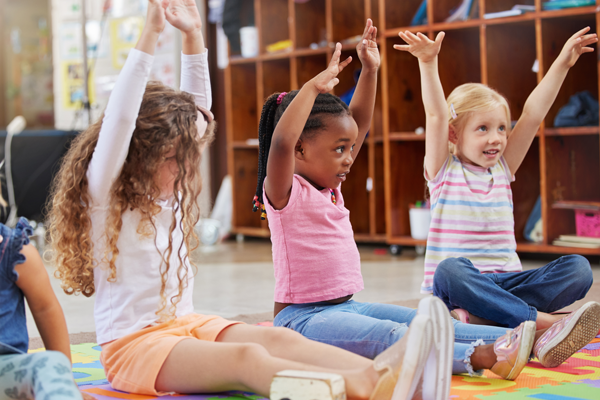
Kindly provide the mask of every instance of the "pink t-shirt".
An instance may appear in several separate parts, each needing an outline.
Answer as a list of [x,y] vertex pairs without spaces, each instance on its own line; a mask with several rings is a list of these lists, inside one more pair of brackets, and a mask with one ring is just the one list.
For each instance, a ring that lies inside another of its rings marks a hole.
[[265,192],[263,196],[271,235],[274,269],[276,282],[274,301],[282,303],[308,303],[335,299],[358,292],[364,288],[360,267],[360,258],[349,217],[349,211],[344,206],[343,198],[339,188],[334,189],[336,204],[332,203],[331,194],[327,188],[320,191],[299,175],[294,175],[291,193],[287,206],[280,210],[276,210],[270,205]]

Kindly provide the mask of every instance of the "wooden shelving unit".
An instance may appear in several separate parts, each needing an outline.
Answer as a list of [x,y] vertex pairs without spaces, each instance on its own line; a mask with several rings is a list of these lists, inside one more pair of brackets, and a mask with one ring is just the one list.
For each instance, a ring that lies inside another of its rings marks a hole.
[[[426,243],[410,237],[408,205],[424,198],[426,184],[423,177],[424,134],[419,135],[414,132],[425,124],[417,60],[412,55],[394,50],[392,45],[402,43],[397,33],[406,30],[423,32],[433,38],[441,29],[447,32],[439,59],[441,80],[447,95],[454,87],[467,82],[481,82],[495,88],[508,98],[514,120],[520,116],[525,101],[559,53],[568,37],[584,26],[590,26],[596,33],[600,24],[600,15],[593,6],[542,12],[540,0],[473,0],[479,3],[479,18],[449,24],[444,21],[461,0],[428,0],[428,25],[408,26],[422,0],[314,0],[297,4],[292,0],[254,0],[255,22],[259,32],[259,56],[245,58],[232,53],[225,80],[227,113],[229,169],[233,179],[234,209],[234,232],[255,236],[269,236],[267,225],[252,210],[251,202],[256,185],[258,147],[251,141],[256,138],[262,103],[272,92],[298,89],[327,65],[335,42],[346,40],[362,33],[366,19],[371,17],[378,28],[379,49],[382,59],[376,105],[371,131],[342,188],[357,241],[370,241],[420,247]],[[515,230],[519,252],[600,254],[600,250],[551,246],[552,240],[561,235],[575,232],[573,211],[552,209],[550,205],[559,200],[600,200],[600,127],[553,127],[553,120],[560,107],[576,92],[588,89],[597,99],[599,91],[599,71],[598,54],[582,56],[569,73],[555,102],[536,137],[513,183]],[[523,235],[524,225],[539,195],[542,200],[542,216],[544,223],[544,242],[538,245],[526,242]],[[342,72],[335,94],[342,94],[354,85],[353,72],[360,66],[353,43],[343,46],[343,57],[353,55],[354,62]],[[482,14],[510,9],[514,4],[535,4],[537,11],[514,17],[485,20]],[[293,45],[290,51],[273,54],[265,53],[265,45],[290,38]],[[332,45],[313,49],[310,45],[323,40]],[[537,58],[540,71],[531,72]]]

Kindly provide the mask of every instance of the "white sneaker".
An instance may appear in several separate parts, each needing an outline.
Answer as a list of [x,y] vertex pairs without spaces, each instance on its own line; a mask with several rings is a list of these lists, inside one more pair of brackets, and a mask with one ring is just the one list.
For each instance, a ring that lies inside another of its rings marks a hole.
[[413,320],[405,336],[374,359],[374,367],[376,371],[384,371],[381,376],[369,400],[408,400],[412,399],[423,372],[433,341],[433,323],[427,315],[417,315]]
[[418,308],[418,315],[425,315],[429,316],[433,323],[434,340],[431,351],[427,360],[423,376],[423,400],[448,400],[451,385],[452,369],[454,346],[454,326],[451,319],[450,314],[445,304],[437,297],[431,296],[420,300]]

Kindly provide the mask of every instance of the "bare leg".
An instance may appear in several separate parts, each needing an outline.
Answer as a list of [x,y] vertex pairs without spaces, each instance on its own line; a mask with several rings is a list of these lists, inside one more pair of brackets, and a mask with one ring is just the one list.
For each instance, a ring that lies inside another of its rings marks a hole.
[[349,399],[368,399],[380,375],[371,366],[365,369],[345,370],[335,370],[274,357],[261,345],[253,343],[219,343],[203,341],[193,338],[178,343],[167,358],[157,378],[156,389],[160,391],[184,393],[217,392],[227,390],[238,390],[251,391],[268,397],[272,378],[277,372],[288,369],[336,373],[344,377],[346,384],[346,391]]
[[553,323],[565,317],[567,315],[563,314],[549,314],[541,312],[538,311],[536,321],[536,326],[538,330],[542,329],[546,329],[551,327]]
[[372,366],[372,361],[364,357],[336,347],[311,340],[292,330],[285,328],[274,328],[260,327],[240,324],[231,326],[224,330],[217,338],[218,342],[240,343],[249,342],[259,344],[265,348],[271,356],[332,369],[365,369]]

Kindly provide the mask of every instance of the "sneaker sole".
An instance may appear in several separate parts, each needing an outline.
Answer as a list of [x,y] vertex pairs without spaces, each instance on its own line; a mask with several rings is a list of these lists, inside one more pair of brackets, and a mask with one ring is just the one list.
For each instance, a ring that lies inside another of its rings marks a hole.
[[526,321],[523,326],[521,338],[521,344],[520,344],[515,364],[505,379],[508,380],[515,380],[519,375],[527,363],[531,354],[533,347],[535,338],[536,328],[536,323],[533,321]]
[[544,367],[551,368],[559,366],[576,352],[591,342],[598,334],[600,327],[600,304],[593,302],[589,302],[579,309],[560,334],[547,343],[548,350],[539,354],[539,361]]
[[402,368],[392,395],[391,400],[407,400],[412,399],[430,353],[434,338],[434,330],[432,321],[429,317],[422,315],[416,315],[410,325],[406,346],[406,351],[402,363]]
[[431,351],[426,364],[423,379],[423,400],[446,400],[449,396],[451,384],[452,368],[454,345],[454,325],[451,320],[449,312],[445,304],[438,298],[433,296],[420,300],[417,313],[429,316],[432,320],[434,332],[434,340]]

